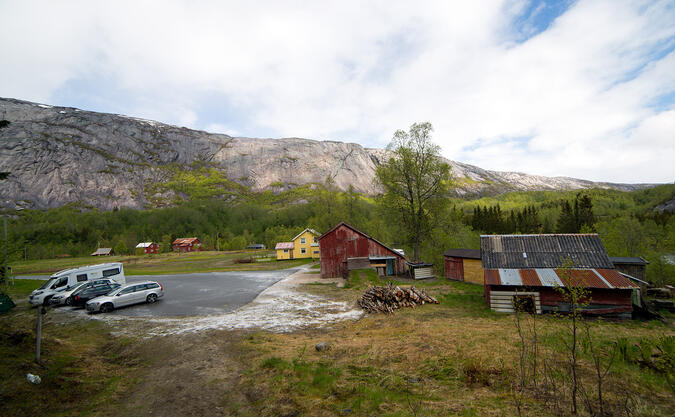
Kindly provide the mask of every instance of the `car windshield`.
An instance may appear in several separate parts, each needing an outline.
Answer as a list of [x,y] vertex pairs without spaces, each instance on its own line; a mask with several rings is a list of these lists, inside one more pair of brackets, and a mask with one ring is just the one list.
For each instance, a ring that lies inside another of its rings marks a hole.
[[51,277],[50,278],[50,279],[37,289],[40,290],[45,289],[53,284],[59,278]]
[[113,296],[117,294],[115,293],[118,293],[120,289],[119,287],[116,287],[105,295],[109,296]]
[[71,286],[64,288],[64,290],[69,291],[74,291],[78,289],[87,283],[85,282],[81,282],[83,283],[79,283],[71,287]]

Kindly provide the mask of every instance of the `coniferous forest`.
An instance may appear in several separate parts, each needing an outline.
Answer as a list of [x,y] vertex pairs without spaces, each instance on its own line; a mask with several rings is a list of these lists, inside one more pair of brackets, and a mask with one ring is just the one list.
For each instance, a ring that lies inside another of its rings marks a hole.
[[[51,210],[24,210],[7,213],[8,246],[7,251],[10,260],[52,258],[58,256],[86,256],[99,247],[112,247],[117,254],[132,254],[138,241],[156,241],[165,252],[176,237],[198,237],[207,250],[239,250],[253,243],[262,243],[272,249],[278,241],[287,241],[307,226],[322,233],[341,221],[347,222],[393,247],[403,248],[410,253],[398,225],[390,221],[385,207],[375,198],[358,194],[354,190],[340,191],[329,184],[301,186],[285,192],[242,193],[236,200],[200,199],[198,194],[173,207],[142,210],[122,209],[106,212],[73,204]],[[442,268],[444,251],[450,248],[478,248],[480,234],[579,233],[598,232],[610,256],[642,256],[649,261],[648,278],[658,283],[665,282],[675,283],[675,265],[668,263],[675,251],[675,220],[670,212],[656,208],[675,197],[675,184],[662,186],[631,192],[598,189],[560,192],[516,192],[470,200],[450,197],[449,209],[433,219],[434,226],[422,249],[422,258]]]

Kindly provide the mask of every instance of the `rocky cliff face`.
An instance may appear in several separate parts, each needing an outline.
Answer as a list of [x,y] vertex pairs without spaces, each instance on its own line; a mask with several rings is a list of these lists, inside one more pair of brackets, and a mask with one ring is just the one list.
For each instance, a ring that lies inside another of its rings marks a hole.
[[[10,123],[0,129],[0,171],[10,173],[0,189],[0,205],[7,208],[23,207],[42,208],[57,207],[72,201],[106,210],[118,207],[142,208],[159,198],[170,202],[176,190],[157,189],[156,185],[170,181],[177,169],[199,166],[208,166],[224,172],[231,181],[247,186],[256,191],[271,189],[278,190],[308,183],[324,183],[329,176],[343,191],[351,185],[359,192],[373,194],[379,192],[373,181],[376,166],[386,159],[386,150],[364,148],[358,144],[293,138],[276,139],[235,138],[225,135],[208,133],[125,116],[84,111],[72,108],[50,106],[11,99],[0,99],[0,119]],[[554,190],[596,187],[630,190],[647,186],[601,183],[561,177],[552,178],[516,173],[490,171],[450,160],[460,195],[491,193],[519,190]]]

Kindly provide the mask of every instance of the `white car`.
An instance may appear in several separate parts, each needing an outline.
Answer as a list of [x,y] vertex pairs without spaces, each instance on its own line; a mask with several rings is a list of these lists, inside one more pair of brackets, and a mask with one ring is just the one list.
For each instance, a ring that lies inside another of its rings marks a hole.
[[150,281],[127,284],[103,296],[97,297],[87,302],[85,307],[88,312],[109,312],[120,307],[146,302],[151,303],[155,302],[164,295],[163,288],[158,282]]

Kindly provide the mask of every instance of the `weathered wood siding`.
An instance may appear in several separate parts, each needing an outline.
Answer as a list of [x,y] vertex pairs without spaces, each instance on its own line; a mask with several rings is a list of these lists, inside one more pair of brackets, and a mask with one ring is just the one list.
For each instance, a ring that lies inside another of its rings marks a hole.
[[[632,289],[615,289],[589,288],[590,300],[582,300],[590,303],[582,308],[582,314],[589,315],[611,315],[623,318],[630,318],[632,311]],[[499,294],[503,295],[507,293],[515,294],[515,290],[518,289],[518,294],[530,292],[536,292],[538,295],[538,304],[537,309],[538,313],[566,312],[567,306],[562,294],[553,287],[540,287],[530,288],[509,286],[487,285],[485,291],[485,295],[489,306],[494,310],[492,302],[495,298],[495,294]]]
[[481,260],[477,259],[464,259],[463,262],[464,277],[464,281],[480,285],[484,285],[484,269],[483,271]]
[[453,257],[445,256],[445,274],[446,278],[473,283],[475,284],[484,285],[484,272],[481,261],[480,259],[473,259]]
[[345,225],[341,225],[321,237],[319,241],[320,249],[320,258],[321,276],[326,278],[331,277],[340,277],[348,275],[347,258],[353,258],[375,256],[396,256],[396,261],[394,264],[394,274],[401,274],[405,271],[404,258],[399,254],[372,240],[350,228]]

